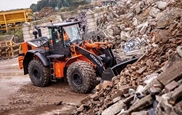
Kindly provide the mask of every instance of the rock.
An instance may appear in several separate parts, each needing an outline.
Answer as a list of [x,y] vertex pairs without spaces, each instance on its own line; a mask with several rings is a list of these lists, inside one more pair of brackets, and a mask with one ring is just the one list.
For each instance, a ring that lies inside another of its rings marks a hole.
[[145,96],[145,97],[141,99],[136,101],[127,111],[129,112],[127,113],[132,113],[130,112],[141,110],[141,109],[146,107],[147,106],[152,104],[153,102],[153,97],[152,99],[151,95],[149,95]]
[[174,111],[177,113],[175,114],[181,115],[182,113],[182,101],[181,101],[174,106]]
[[153,0],[144,0],[145,2],[145,4],[149,5],[153,3],[155,1]]
[[115,103],[119,101],[120,99],[121,101],[121,96],[120,96],[118,97],[117,97],[113,99],[113,103]]
[[168,9],[163,12],[161,16],[157,21],[157,28],[164,28],[168,26],[173,23],[174,23],[174,20],[180,15],[182,15],[182,14],[180,14],[178,13],[182,11],[180,8],[180,10],[175,8],[171,8],[173,9]]
[[161,20],[162,16],[163,18],[164,13],[163,12],[159,12],[161,13],[156,14],[156,18],[155,19],[156,21]]
[[77,109],[78,112],[82,112],[84,109],[84,105],[83,104],[78,108]]
[[135,90],[130,88],[128,91],[128,93],[130,96],[135,94],[136,91]]
[[114,84],[110,81],[104,81],[102,84],[102,89],[106,89],[108,87],[112,87],[113,85]]
[[130,36],[127,32],[121,31],[120,35],[122,40],[126,40],[130,38]]
[[119,35],[121,31],[119,27],[115,26],[113,27],[112,28],[114,33],[112,34],[115,35]]
[[149,59],[146,61],[146,65],[150,67],[150,65],[151,67],[153,63],[152,63],[151,59]]
[[145,51],[141,49],[137,50],[134,50],[126,52],[125,55],[128,56],[140,55],[144,54]]
[[157,14],[161,11],[159,9],[152,7],[150,10],[149,15],[153,17],[156,17],[156,13]]
[[119,97],[123,95],[123,91],[117,89],[113,89],[111,93],[111,97],[114,98]]
[[162,10],[167,7],[168,4],[166,2],[162,1],[157,1],[156,3],[158,8]]
[[157,106],[156,111],[156,115],[175,115],[173,114],[172,113],[173,107],[171,107],[173,106],[168,103],[169,98],[169,94],[166,94],[162,95],[162,96]]
[[102,87],[102,84],[98,84],[95,88],[96,91],[100,91]]
[[[175,79],[177,79],[181,78],[182,64],[181,66],[182,60],[177,60],[172,63],[174,64],[171,64],[169,68],[167,68],[165,72],[164,72],[160,75],[159,75],[157,79],[164,85],[166,85]],[[173,57],[173,60],[177,59],[175,58],[177,57]]]
[[124,94],[127,94],[129,90],[131,87],[130,85],[121,85],[123,86],[118,86],[118,90],[122,91]]
[[126,106],[123,102],[122,100],[120,101],[119,101],[108,108],[103,111],[101,115],[114,115],[119,112],[120,112],[120,110],[124,108]]
[[54,104],[57,106],[62,105],[62,101],[59,101]]
[[147,22],[149,21],[145,22],[141,24],[136,27],[138,29],[142,29],[144,27],[148,27],[149,22]]
[[144,89],[144,86],[140,85],[139,85],[136,90],[136,93],[142,93]]
[[148,25],[143,26],[140,30],[140,34],[145,34],[146,31],[148,27]]
[[106,19],[107,17],[107,21],[111,21],[112,19],[111,15],[107,15]]
[[133,23],[131,23],[135,26],[139,25],[138,24],[138,22],[136,18],[134,16],[133,21]]
[[180,57],[182,58],[182,46],[178,46],[176,49],[177,52]]
[[173,81],[171,82],[165,86],[165,92],[168,93],[173,90],[180,85],[176,82],[174,81]]
[[182,85],[180,86],[174,90],[174,91],[169,101],[170,104],[175,105],[180,99],[181,101],[182,93]]
[[135,8],[136,13],[139,14],[141,11],[140,5],[137,5]]
[[147,67],[145,66],[136,71],[137,73],[141,74],[145,71]]
[[114,30],[110,29],[107,29],[109,30],[105,30],[107,31],[107,35],[112,36],[114,35]]
[[154,95],[159,94],[162,90],[162,88],[161,84],[153,84],[153,87],[150,87],[150,93]]
[[105,98],[103,97],[99,97],[100,104],[101,103],[103,103]]

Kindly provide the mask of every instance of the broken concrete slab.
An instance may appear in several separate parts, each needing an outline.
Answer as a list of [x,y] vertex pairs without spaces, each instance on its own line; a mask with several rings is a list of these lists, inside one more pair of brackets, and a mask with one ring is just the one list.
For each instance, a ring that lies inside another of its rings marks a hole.
[[151,95],[149,95],[145,96],[145,97],[141,99],[136,101],[127,111],[129,112],[127,113],[132,113],[130,112],[141,110],[141,109],[146,107],[147,106],[152,104],[153,103],[153,99]]
[[136,71],[137,73],[141,74],[145,71],[147,67],[145,66]]
[[179,84],[175,81],[173,81],[171,82],[165,86],[165,92],[168,93],[175,89],[175,88],[179,86]]
[[182,64],[181,65],[182,61],[181,59],[181,61],[179,60],[180,61],[176,61],[172,64],[174,65],[172,65],[168,68],[167,68],[165,72],[164,72],[160,75],[159,75],[157,79],[164,85],[166,85],[172,81],[173,80],[179,78],[181,78]]
[[173,92],[171,97],[170,98],[169,103],[173,105],[175,105],[177,102],[182,100],[181,98],[182,96],[182,85],[180,86],[173,91],[175,92]]
[[120,112],[120,110],[124,108],[126,106],[123,102],[122,100],[120,101],[119,101],[111,106],[104,110],[101,115],[114,115]]

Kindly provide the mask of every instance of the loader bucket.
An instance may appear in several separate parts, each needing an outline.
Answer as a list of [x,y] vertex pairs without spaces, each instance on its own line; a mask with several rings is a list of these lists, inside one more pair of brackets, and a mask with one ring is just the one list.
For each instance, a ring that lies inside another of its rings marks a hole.
[[110,67],[103,71],[102,76],[102,80],[104,80],[111,81],[113,77],[119,75],[122,70],[129,64],[131,64],[137,61],[138,58],[133,58],[133,59],[125,61],[122,62],[112,67]]

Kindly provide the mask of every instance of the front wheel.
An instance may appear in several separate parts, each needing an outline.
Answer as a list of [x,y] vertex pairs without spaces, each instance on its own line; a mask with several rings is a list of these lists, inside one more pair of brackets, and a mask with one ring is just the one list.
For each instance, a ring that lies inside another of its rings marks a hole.
[[84,61],[77,61],[70,65],[67,71],[67,79],[70,86],[75,92],[80,93],[87,93],[93,90],[97,84],[96,75],[95,71],[91,65]]
[[50,81],[50,75],[49,68],[44,66],[41,61],[37,60],[33,60],[31,61],[30,62],[28,68],[29,75],[31,80],[33,84],[33,85],[41,87],[48,85]]

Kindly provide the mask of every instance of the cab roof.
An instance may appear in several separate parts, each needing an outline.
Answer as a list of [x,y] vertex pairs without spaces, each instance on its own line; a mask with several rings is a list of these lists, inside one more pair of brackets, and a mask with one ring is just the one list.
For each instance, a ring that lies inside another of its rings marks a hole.
[[75,22],[64,22],[51,25],[45,27],[51,28],[55,28],[67,26],[78,24],[81,22],[79,21]]

